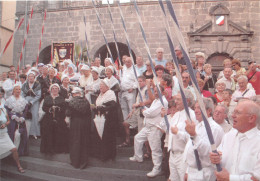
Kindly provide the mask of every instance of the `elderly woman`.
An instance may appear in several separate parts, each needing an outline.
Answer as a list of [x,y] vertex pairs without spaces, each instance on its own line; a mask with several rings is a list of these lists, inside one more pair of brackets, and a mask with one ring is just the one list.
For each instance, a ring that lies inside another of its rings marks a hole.
[[20,142],[18,141],[17,145],[16,145],[18,148],[18,152],[20,156],[22,155],[26,155],[28,154],[27,145],[28,141],[26,124],[25,121],[25,117],[27,113],[28,109],[28,101],[21,96],[21,89],[20,84],[15,84],[14,87],[13,91],[13,95],[6,100],[5,107],[8,113],[9,118],[11,118],[10,123],[8,126],[8,133],[12,141],[16,143],[17,137],[15,136],[19,137],[17,133],[20,133]]
[[66,105],[64,97],[63,97],[59,95],[60,87],[59,85],[55,83],[50,86],[50,95],[45,97],[42,108],[45,113],[40,123],[41,125],[41,140],[40,151],[43,153],[49,154],[58,153],[68,152],[68,129],[65,121],[65,117]]
[[[2,101],[0,101],[0,157],[1,159],[9,155],[11,151],[14,160],[15,160],[17,168],[20,173],[24,173],[26,171],[21,167],[17,150],[15,146],[9,136],[7,132],[7,127],[10,123],[10,120],[2,103]],[[0,100],[2,100],[4,95],[4,91],[1,87],[0,92]]]
[[92,67],[91,74],[92,72],[93,82],[91,84],[85,87],[85,93],[86,93],[85,95],[88,100],[91,104],[95,104],[96,102],[96,100],[100,92],[99,87],[101,79],[99,77],[99,71],[97,67]]
[[27,119],[31,119],[30,122],[31,120],[30,124],[27,124],[27,130],[29,134],[27,135],[32,135],[36,140],[38,135],[39,137],[40,135],[40,127],[38,121],[38,112],[40,104],[39,99],[40,101],[41,95],[41,86],[39,82],[35,80],[35,73],[31,71],[30,70],[27,74],[28,78],[26,82],[24,83],[22,87],[22,94],[24,98],[28,101],[29,105],[29,109],[31,113],[31,118],[27,118]]
[[74,87],[72,91],[72,99],[69,101],[66,113],[66,116],[70,117],[70,130],[69,137],[70,153],[70,157],[71,163],[75,168],[79,168],[84,169],[87,165],[88,157],[90,153],[91,121],[91,111],[89,102],[88,102],[84,96],[82,96],[83,90],[77,87]]
[[61,79],[62,85],[61,83],[60,90],[59,94],[63,97],[65,98],[63,99],[67,99],[69,98],[69,94],[71,90],[70,86],[69,85],[69,77],[67,75],[63,75]]
[[70,84],[75,85],[77,85],[80,77],[76,72],[76,67],[75,65],[71,63],[72,64],[69,64],[67,69],[68,71],[67,75],[68,75],[70,82]]
[[[148,59],[146,62],[146,69],[147,69],[143,74],[146,78],[147,79],[153,79],[153,73],[150,62]],[[153,60],[153,65],[155,68],[155,63]]]
[[49,70],[48,73],[47,77],[44,80],[44,84],[40,84],[42,85],[42,98],[44,98],[44,97],[49,95],[49,89],[50,85],[57,83],[59,86],[61,83],[61,81],[56,77],[57,73],[57,70],[55,68],[51,67],[47,70]]
[[92,76],[90,67],[87,65],[83,65],[81,69],[81,73],[82,71],[83,75],[82,74],[79,80],[79,83],[80,87],[84,87],[88,85],[92,84],[93,80],[93,77]]
[[94,113],[94,130],[92,130],[92,146],[91,144],[92,151],[92,155],[102,160],[102,161],[106,161],[110,159],[114,160],[116,156],[116,133],[118,130],[118,107],[115,94],[112,90],[109,90],[109,83],[107,79],[105,79],[101,81],[100,86],[100,94],[97,99],[96,102],[96,106],[93,106],[92,109]]
[[225,82],[224,82],[220,80],[218,81],[217,81],[215,85],[216,87],[216,92],[218,93],[214,94],[214,96],[217,100],[218,103],[223,101],[223,92],[226,88],[226,86]]
[[215,92],[215,84],[217,81],[217,76],[213,73],[212,72],[212,66],[209,64],[205,64],[203,68],[205,72],[205,75],[202,75],[201,78],[202,79],[204,80],[204,86],[203,90],[205,90],[210,91],[213,95]]
[[111,88],[112,92],[113,90],[115,94],[117,99],[117,103],[119,101],[118,96],[118,95],[120,91],[119,81],[113,76],[114,72],[114,68],[113,66],[109,66],[105,68],[105,70],[106,78],[105,78],[109,84],[108,83],[109,87],[110,90]]
[[236,102],[240,101],[238,100],[244,98],[248,98],[248,99],[256,95],[255,92],[256,91],[252,89],[248,89],[247,86],[248,82],[248,78],[244,75],[240,75],[242,76],[239,76],[237,80],[239,87],[239,89],[234,92],[232,96],[232,100]]

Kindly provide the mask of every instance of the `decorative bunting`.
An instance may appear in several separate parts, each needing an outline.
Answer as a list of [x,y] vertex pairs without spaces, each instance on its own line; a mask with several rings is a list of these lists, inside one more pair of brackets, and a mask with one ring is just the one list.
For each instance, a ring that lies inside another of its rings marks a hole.
[[21,18],[16,28],[9,39],[4,48],[4,50],[3,48],[0,54],[0,60],[2,56],[5,52],[10,44],[10,43],[12,40],[17,31],[21,26],[24,21],[24,18]]
[[28,22],[25,35],[24,38],[23,44],[19,60],[17,68],[17,74],[19,74],[19,70],[21,61],[23,56],[23,53],[25,46],[28,34],[29,33],[30,21],[32,19],[33,13],[33,5],[32,7],[30,17],[28,21]]
[[44,31],[44,23],[46,19],[46,14],[47,10],[45,8],[44,15],[44,16],[42,24],[42,28],[40,40],[39,44],[37,57],[36,66],[38,65],[39,60],[39,56],[42,43],[42,39]]

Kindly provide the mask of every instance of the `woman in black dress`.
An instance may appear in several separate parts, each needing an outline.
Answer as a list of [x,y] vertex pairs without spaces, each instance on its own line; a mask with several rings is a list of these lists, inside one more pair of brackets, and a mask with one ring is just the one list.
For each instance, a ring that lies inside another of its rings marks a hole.
[[43,106],[42,108],[45,113],[40,123],[41,125],[41,142],[40,151],[43,153],[51,154],[56,153],[64,153],[68,152],[68,128],[66,124],[65,119],[66,103],[64,97],[60,96],[59,93],[60,88],[58,84],[52,84],[50,87],[50,95],[45,97],[44,100]]
[[84,169],[87,165],[88,158],[90,151],[90,146],[91,124],[91,112],[90,105],[87,99],[86,98],[82,96],[83,90],[77,87],[74,87],[72,91],[72,97],[69,102],[67,107],[66,116],[70,117],[70,130],[69,137],[70,153],[70,157],[71,163],[75,168],[79,168]]
[[111,90],[109,90],[109,83],[107,79],[105,79],[101,81],[100,86],[100,94],[97,99],[96,102],[96,106],[92,106],[92,109],[94,113],[94,124],[91,137],[91,141],[92,155],[102,160],[102,161],[106,161],[110,159],[114,160],[116,156],[116,133],[118,130],[118,115],[117,110],[118,112],[115,93]]

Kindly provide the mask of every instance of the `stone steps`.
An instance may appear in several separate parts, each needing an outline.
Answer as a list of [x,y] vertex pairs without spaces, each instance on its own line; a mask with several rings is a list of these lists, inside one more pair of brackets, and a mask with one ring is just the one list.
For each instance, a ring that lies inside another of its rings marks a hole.
[[132,162],[128,158],[134,154],[133,147],[121,148],[117,148],[117,156],[115,161],[103,162],[97,159],[93,158],[89,158],[89,163],[87,168],[82,170],[80,169],[76,169],[70,165],[69,154],[57,154],[50,156],[40,153],[40,140],[30,140],[29,156],[23,157],[20,158],[22,166],[26,169],[26,173],[22,174],[19,173],[14,165],[14,161],[11,159],[3,159],[1,166],[1,181],[2,177],[8,181],[19,180],[29,180],[40,181],[44,180],[57,181],[61,180],[65,181],[68,180],[79,181],[83,180],[100,181],[123,181],[145,181],[150,180],[154,181],[165,180],[165,176],[160,176],[151,179],[146,176],[147,173],[152,170],[153,165],[151,160],[146,160],[142,163]]

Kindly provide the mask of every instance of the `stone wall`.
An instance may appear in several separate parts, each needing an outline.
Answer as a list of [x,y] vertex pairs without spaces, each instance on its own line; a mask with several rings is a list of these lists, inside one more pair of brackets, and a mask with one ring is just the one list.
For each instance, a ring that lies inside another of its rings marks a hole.
[[[62,4],[60,9],[49,9],[47,15],[45,26],[45,31],[43,36],[42,49],[48,46],[53,42],[61,42],[71,41],[77,43],[86,41],[84,36],[85,28],[82,15],[86,14],[87,24],[87,32],[90,46],[89,51],[92,58],[97,50],[105,44],[97,20],[95,12],[90,3],[85,5],[80,2],[76,2],[76,4]],[[250,51],[248,58],[257,60],[260,64],[260,0],[241,1],[225,0],[220,2],[228,8],[230,12],[229,19],[246,29],[254,31],[253,37],[248,43]],[[189,37],[187,33],[195,30],[201,27],[212,18],[209,14],[210,8],[218,4],[220,1],[199,1],[184,0],[180,1],[172,1],[187,47],[191,48]],[[138,5],[146,34],[149,47],[153,57],[155,56],[155,51],[157,47],[163,47],[165,50],[165,59],[171,59],[170,53],[164,29],[163,17],[157,1],[139,1]],[[134,7],[132,4],[127,3],[122,5],[122,10],[124,15],[131,46],[136,55],[141,55],[146,59],[147,56]],[[41,9],[47,5],[42,2],[29,2],[32,3],[37,3],[33,17],[30,26],[30,32],[27,39],[26,48],[26,63],[30,63],[36,59],[37,55],[39,40],[41,32],[41,27],[43,15]],[[108,42],[113,42],[112,29],[107,7],[100,5],[98,9]],[[117,38],[119,42],[126,43],[120,18],[118,7],[114,5],[111,7],[114,20]],[[15,37],[14,50],[14,65],[17,61],[22,47],[23,35],[23,28],[22,26]],[[17,1],[17,16],[22,16],[25,8],[25,2]],[[169,19],[170,26],[173,27],[172,20]],[[239,58],[240,53],[233,58]]]

